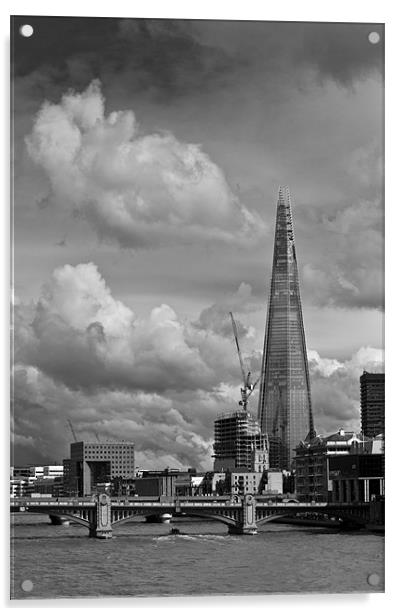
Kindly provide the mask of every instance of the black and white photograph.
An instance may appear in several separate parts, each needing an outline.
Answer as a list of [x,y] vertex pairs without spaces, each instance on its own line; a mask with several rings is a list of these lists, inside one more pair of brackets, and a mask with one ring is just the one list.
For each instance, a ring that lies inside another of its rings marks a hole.
[[10,23],[11,105],[11,325],[10,595],[12,602],[51,599],[166,597],[373,593],[384,593],[385,419],[384,312],[384,23],[170,18],[12,15]]

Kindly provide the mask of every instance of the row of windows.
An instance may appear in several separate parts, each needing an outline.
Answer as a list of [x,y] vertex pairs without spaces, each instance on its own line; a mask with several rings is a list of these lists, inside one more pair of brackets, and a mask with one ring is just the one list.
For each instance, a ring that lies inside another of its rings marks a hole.
[[85,445],[85,451],[131,451],[134,449],[134,445],[127,446],[113,445]]

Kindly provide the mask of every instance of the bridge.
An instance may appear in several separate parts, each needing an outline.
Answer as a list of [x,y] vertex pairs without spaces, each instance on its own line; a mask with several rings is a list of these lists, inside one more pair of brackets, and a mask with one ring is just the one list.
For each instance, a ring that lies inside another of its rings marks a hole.
[[111,497],[105,493],[91,497],[79,498],[13,498],[10,506],[12,512],[44,513],[63,517],[80,524],[88,528],[90,537],[111,538],[113,528],[138,516],[144,516],[168,514],[211,519],[224,523],[231,534],[255,535],[261,525],[276,519],[308,513],[321,513],[358,527],[368,527],[373,524],[384,524],[384,502],[376,503],[318,503],[274,502],[249,494],[241,496],[236,495],[221,497],[182,497],[166,500],[155,498],[145,498],[137,497],[125,498]]

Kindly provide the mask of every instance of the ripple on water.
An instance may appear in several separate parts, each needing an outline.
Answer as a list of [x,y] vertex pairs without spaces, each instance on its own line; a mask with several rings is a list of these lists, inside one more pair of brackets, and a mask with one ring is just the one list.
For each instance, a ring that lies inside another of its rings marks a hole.
[[[382,536],[365,533],[334,533],[325,529],[302,529],[273,526],[255,536],[231,536],[223,525],[213,522],[194,524],[180,523],[180,535],[170,535],[170,526],[132,523],[117,528],[112,541],[101,541],[89,538],[86,529],[73,524],[68,527],[52,526],[38,516],[36,521],[28,518],[26,525],[20,515],[18,521],[13,527],[12,558],[12,596],[16,598],[183,595],[316,592],[382,592],[384,585],[384,541]],[[379,581],[376,586],[369,585],[368,577],[376,573]],[[21,586],[25,579],[32,581],[32,590],[26,591]]]

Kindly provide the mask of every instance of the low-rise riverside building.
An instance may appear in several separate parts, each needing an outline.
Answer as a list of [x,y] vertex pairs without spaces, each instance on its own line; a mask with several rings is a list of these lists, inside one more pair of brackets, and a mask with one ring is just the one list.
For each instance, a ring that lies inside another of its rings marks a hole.
[[22,477],[10,478],[10,494],[11,498],[18,498],[27,497],[29,494],[29,479]]
[[10,475],[10,493],[11,497],[29,497],[34,493],[49,493],[59,497],[63,492],[63,466],[59,465],[48,465],[46,466],[15,466],[11,468]]
[[332,502],[344,502],[348,503],[359,502],[369,502],[376,499],[384,497],[384,453],[365,453],[352,453],[330,458],[329,463],[329,478],[332,485],[332,494],[331,498]]
[[332,457],[349,455],[352,447],[356,447],[363,443],[363,437],[353,432],[347,432],[340,428],[337,432],[328,436],[317,436],[309,440],[301,441],[296,450],[295,461],[295,490],[297,497],[300,501],[307,501],[326,502],[330,500],[332,488],[331,481],[329,477],[329,461]]
[[139,496],[172,497],[179,496],[192,496],[199,487],[199,481],[194,482],[192,477],[197,477],[196,469],[190,468],[186,471],[177,469],[171,469],[167,468],[163,470],[143,470],[140,477],[136,477],[134,482],[135,488],[135,493]]
[[53,496],[54,497],[59,497],[64,495],[64,487],[63,476],[57,475],[59,476],[49,476],[40,478],[35,481],[30,488],[31,490],[31,495],[34,493],[44,495],[44,494]]

